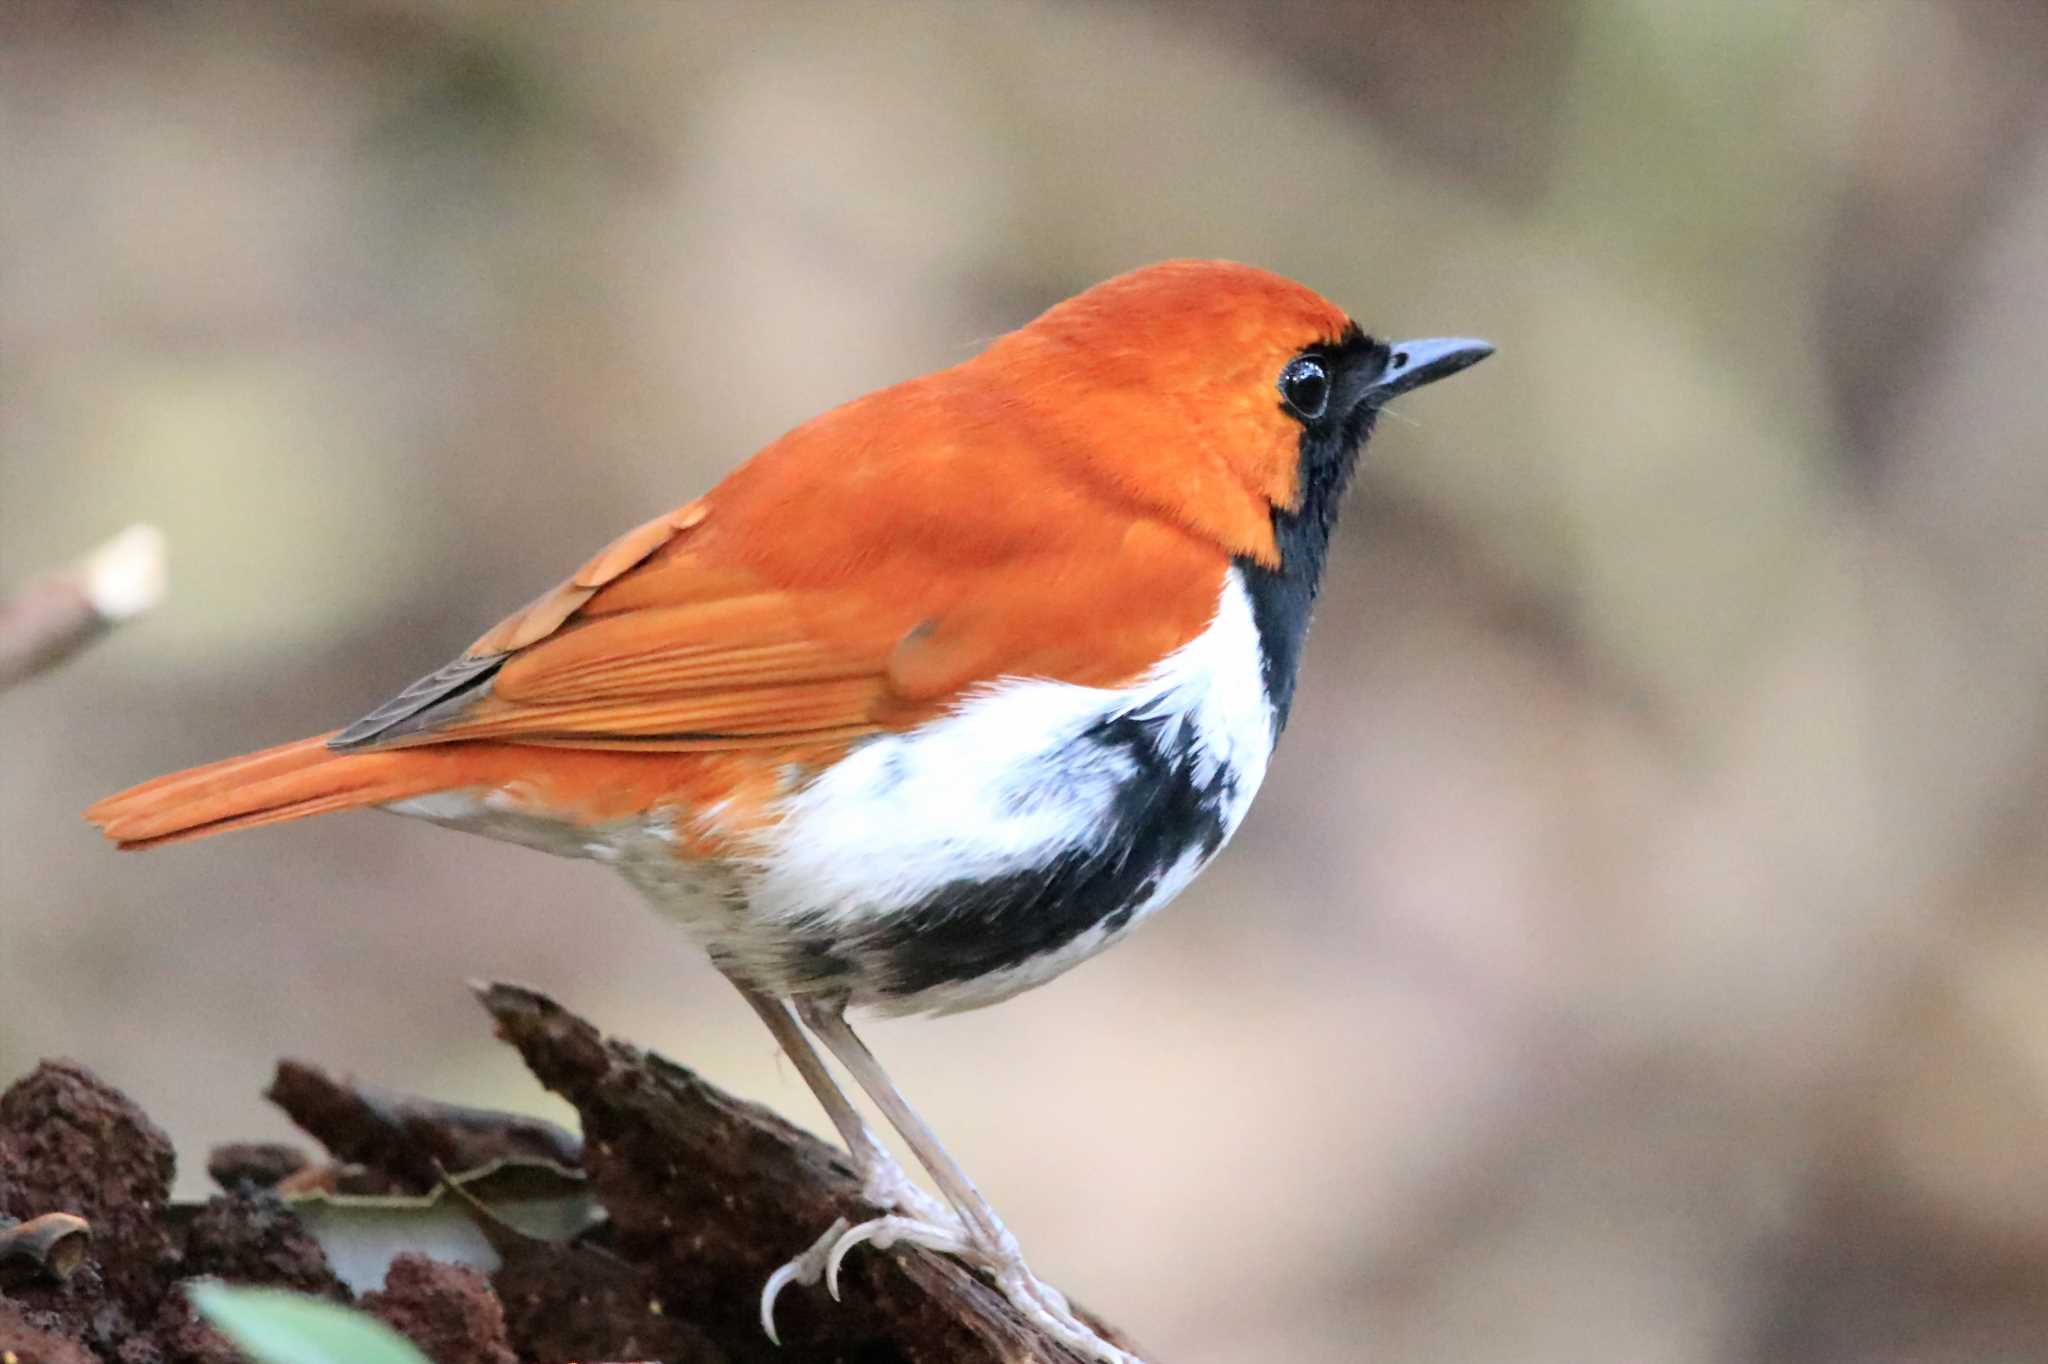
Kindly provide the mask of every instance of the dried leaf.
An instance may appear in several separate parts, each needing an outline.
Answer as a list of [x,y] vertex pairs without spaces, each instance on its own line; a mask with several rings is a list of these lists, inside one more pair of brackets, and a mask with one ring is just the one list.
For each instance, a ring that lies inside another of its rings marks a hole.
[[69,1213],[50,1212],[26,1221],[0,1227],[0,1264],[12,1269],[24,1265],[31,1266],[45,1276],[61,1282],[68,1280],[83,1262],[90,1243],[91,1230],[87,1220]]

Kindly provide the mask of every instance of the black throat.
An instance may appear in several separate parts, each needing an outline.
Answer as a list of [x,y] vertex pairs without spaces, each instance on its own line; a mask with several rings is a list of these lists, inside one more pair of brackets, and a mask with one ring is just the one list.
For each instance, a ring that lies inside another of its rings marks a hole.
[[1300,424],[1298,506],[1274,509],[1272,521],[1280,562],[1276,570],[1241,555],[1235,560],[1245,583],[1261,645],[1264,688],[1274,711],[1276,735],[1288,720],[1302,654],[1341,502],[1355,470],[1361,448],[1369,436],[1377,409],[1366,392],[1387,364],[1388,348],[1353,327],[1340,341],[1309,348],[1331,366],[1334,387],[1326,414],[1311,421],[1289,412]]

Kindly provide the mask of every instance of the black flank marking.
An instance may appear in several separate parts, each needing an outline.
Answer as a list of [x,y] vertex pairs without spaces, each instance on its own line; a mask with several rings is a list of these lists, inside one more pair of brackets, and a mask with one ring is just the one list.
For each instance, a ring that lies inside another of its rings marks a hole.
[[854,963],[837,951],[835,940],[823,937],[799,937],[793,941],[787,950],[795,978],[805,981],[834,981],[844,979],[854,970]]
[[[1084,733],[1072,748],[1113,753],[1129,771],[1096,840],[1039,868],[987,880],[955,882],[834,951],[861,960],[867,980],[879,981],[888,995],[906,996],[1015,967],[1072,942],[1098,925],[1121,930],[1165,874],[1193,847],[1212,854],[1224,841],[1223,808],[1234,789],[1235,775],[1221,766],[1205,781],[1196,780],[1196,746],[1175,717],[1127,713],[1100,721]],[[1056,767],[1076,755],[1070,750],[1049,760]]]
[[1278,731],[1287,722],[1309,625],[1341,500],[1355,469],[1359,451],[1370,434],[1376,409],[1364,394],[1386,365],[1390,351],[1354,327],[1336,342],[1309,348],[1324,360],[1332,375],[1332,394],[1322,418],[1300,421],[1300,504],[1295,510],[1276,509],[1272,519],[1281,562],[1276,571],[1245,557],[1236,561],[1245,582],[1262,650],[1262,675]]

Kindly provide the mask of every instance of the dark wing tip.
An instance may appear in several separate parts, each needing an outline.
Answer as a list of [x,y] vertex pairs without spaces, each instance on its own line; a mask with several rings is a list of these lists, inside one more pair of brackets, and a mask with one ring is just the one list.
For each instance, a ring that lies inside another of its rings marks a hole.
[[502,653],[482,656],[465,655],[418,680],[368,714],[335,734],[326,744],[332,751],[344,752],[389,745],[404,738],[429,732],[482,697],[507,655]]

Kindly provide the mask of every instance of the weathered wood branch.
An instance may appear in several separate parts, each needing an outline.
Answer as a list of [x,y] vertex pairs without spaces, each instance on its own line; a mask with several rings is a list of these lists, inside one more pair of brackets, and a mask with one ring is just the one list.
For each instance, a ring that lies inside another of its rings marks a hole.
[[[837,1216],[857,1220],[873,1215],[843,1154],[764,1108],[724,1093],[684,1067],[611,1039],[540,994],[518,986],[492,983],[477,990],[483,1004],[541,1082],[576,1106],[584,1128],[583,1166],[611,1220],[611,1249],[649,1272],[670,1312],[688,1316],[719,1340],[731,1359],[798,1364],[813,1360],[900,1359],[909,1364],[1076,1364],[1076,1357],[1025,1322],[992,1287],[958,1261],[917,1248],[862,1249],[847,1260],[842,1302],[833,1303],[821,1289],[786,1291],[777,1311],[785,1347],[778,1350],[761,1337],[756,1315],[760,1287],[773,1269],[809,1245]],[[1105,1337],[1131,1349],[1116,1331],[1090,1317]]]
[[224,1364],[240,1357],[192,1315],[184,1290],[202,1276],[355,1301],[412,1339],[437,1364],[561,1364],[566,1360],[658,1361],[671,1364],[1078,1364],[961,1262],[918,1249],[861,1247],[846,1261],[841,1303],[817,1287],[786,1290],[777,1308],[783,1346],[768,1341],[756,1315],[763,1282],[836,1220],[872,1214],[842,1153],[761,1107],[726,1095],[684,1068],[617,1042],[530,990],[495,984],[478,991],[501,1031],[541,1079],[580,1110],[583,1140],[533,1118],[400,1096],[298,1063],[284,1062],[270,1094],[330,1150],[330,1162],[281,1145],[222,1147],[210,1161],[226,1192],[200,1203],[170,1200],[175,1163],[169,1139],[129,1100],[75,1064],[47,1062],[0,1095],[0,1342],[28,1360],[155,1359]]
[[581,1161],[581,1143],[574,1135],[540,1119],[422,1099],[334,1075],[301,1061],[281,1060],[265,1097],[338,1159],[370,1170],[399,1188],[421,1194],[438,1186],[448,1172],[470,1171],[506,1159],[542,1160],[573,1168]]

